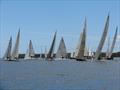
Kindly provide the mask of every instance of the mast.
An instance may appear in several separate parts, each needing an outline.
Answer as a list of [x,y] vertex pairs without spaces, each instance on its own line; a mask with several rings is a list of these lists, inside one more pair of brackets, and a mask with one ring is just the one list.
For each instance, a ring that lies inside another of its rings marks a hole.
[[99,57],[101,53],[102,47],[103,49],[104,42],[105,42],[108,31],[109,23],[109,13],[108,15],[104,29],[100,42],[98,47],[96,51],[95,58],[96,60],[100,58]]
[[54,35],[54,36],[50,49],[48,53],[47,58],[53,58],[53,56],[55,45],[56,38],[57,30]]
[[3,59],[9,59],[10,60],[11,59],[11,55],[12,43],[12,37],[10,37],[10,38],[7,49],[4,55]]
[[67,52],[65,44],[63,37],[62,37],[60,41],[59,47],[57,51],[56,56],[58,58],[62,58],[60,57],[65,58],[66,58]]
[[86,17],[85,19],[83,31],[81,35],[81,39],[80,44],[77,45],[79,45],[78,52],[76,58],[79,59],[84,57],[85,48],[86,44],[86,28],[87,30],[86,26],[87,28],[86,21]]
[[19,53],[19,49],[20,37],[20,27],[18,33],[16,40],[15,45],[13,49],[12,55],[12,59],[18,59]]
[[117,36],[118,27],[116,27],[116,32],[115,32],[113,40],[112,45],[110,49],[109,56],[109,58],[111,58],[114,47],[116,42]]

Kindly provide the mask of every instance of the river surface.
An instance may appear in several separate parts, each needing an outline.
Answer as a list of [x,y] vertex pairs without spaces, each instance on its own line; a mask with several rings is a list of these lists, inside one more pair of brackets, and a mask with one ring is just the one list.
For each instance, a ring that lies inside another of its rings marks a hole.
[[120,90],[120,59],[116,60],[112,60],[100,61],[85,61],[65,60],[52,61],[38,60],[19,60],[18,62],[12,61],[8,61],[0,60],[0,90],[77,90]]

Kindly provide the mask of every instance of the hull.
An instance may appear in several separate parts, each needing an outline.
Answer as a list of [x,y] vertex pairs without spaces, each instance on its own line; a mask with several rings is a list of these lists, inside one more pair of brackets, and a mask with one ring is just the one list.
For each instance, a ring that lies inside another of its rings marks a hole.
[[51,57],[52,58],[45,58],[46,61],[55,61],[55,59]]
[[66,58],[56,58],[53,60],[57,61],[62,60],[60,61],[65,60],[69,60]]
[[109,58],[106,59],[108,60],[113,60],[113,57]]
[[86,59],[76,59],[76,61],[86,61]]
[[77,58],[72,57],[69,59],[73,59],[77,61],[87,61],[87,59]]
[[10,61],[19,62],[19,60],[11,59],[9,60],[4,60],[6,61]]

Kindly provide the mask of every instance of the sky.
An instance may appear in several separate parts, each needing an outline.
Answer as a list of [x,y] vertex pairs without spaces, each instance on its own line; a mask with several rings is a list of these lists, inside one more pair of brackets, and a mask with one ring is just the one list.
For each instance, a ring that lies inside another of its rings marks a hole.
[[[20,45],[19,52],[21,53],[25,53],[28,47],[29,40],[32,40],[33,46],[36,53],[40,53],[45,51],[46,47],[48,52],[49,49],[55,32],[57,29],[57,38],[56,42],[55,51],[59,48],[58,47],[61,37],[63,37],[67,48],[68,52],[72,52],[75,51],[80,35],[83,29],[85,18],[87,19],[87,47],[93,51],[95,51],[98,46],[99,42],[101,38],[105,23],[108,12],[110,15],[110,20],[109,31],[107,37],[111,37],[110,38],[111,43],[117,26],[118,26],[118,32],[117,43],[116,43],[114,51],[120,51],[120,1],[118,0],[99,0],[101,1],[93,0],[44,0],[0,0],[0,53],[1,51],[0,56],[1,58],[4,54],[8,44],[10,36],[12,36],[13,44],[14,47],[17,33],[20,27],[21,38],[20,36]],[[107,47],[107,38],[103,48],[103,51],[106,51]]]

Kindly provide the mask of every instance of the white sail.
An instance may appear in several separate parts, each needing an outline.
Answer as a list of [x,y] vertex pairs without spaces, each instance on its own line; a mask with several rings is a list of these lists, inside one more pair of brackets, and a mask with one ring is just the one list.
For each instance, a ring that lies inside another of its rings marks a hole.
[[35,54],[33,47],[32,42],[30,39],[29,50],[29,54],[32,58]]
[[56,58],[66,58],[67,52],[65,44],[63,37],[62,37],[60,41],[59,47],[56,54]]
[[87,55],[91,57],[94,56],[94,54],[90,48],[89,50],[89,55]]
[[10,60],[11,59],[11,55],[12,43],[12,37],[10,37],[10,38],[7,49],[4,55],[3,59],[9,59]]
[[29,50],[28,48],[25,55],[25,59],[30,59],[29,54]]
[[35,53],[33,47],[31,39],[29,43],[29,48],[27,50],[25,55],[25,59],[30,59],[35,56]]
[[89,48],[85,47],[84,56],[89,56]]
[[110,47],[110,38],[108,38],[108,45],[106,54],[106,58],[110,57],[109,56],[110,49],[109,51]]
[[87,27],[86,22],[86,18],[85,21],[83,31],[80,37],[80,41],[81,39],[80,44],[77,45],[80,45],[76,48],[78,48],[78,51],[76,55],[76,58],[79,59],[84,57],[85,48],[86,44],[86,25]]
[[109,56],[108,58],[111,58],[113,51],[116,41],[117,37],[117,32],[118,28],[117,26],[116,30],[113,40],[112,45],[110,49]]
[[54,36],[50,49],[48,53],[47,58],[53,58],[54,51],[55,47],[56,36],[57,32],[55,32]]
[[105,42],[108,31],[109,23],[109,15],[108,15],[105,26],[101,39],[98,47],[96,51],[95,58],[96,60],[100,58],[99,57],[101,53],[102,47],[103,49],[104,42]]
[[47,58],[47,49],[45,45],[45,52],[44,50],[45,55],[45,58]]
[[13,49],[12,55],[12,59],[18,59],[19,53],[19,49],[20,37],[20,29],[19,29],[17,37],[14,48]]
[[80,44],[83,34],[81,31],[80,36],[76,49],[74,56],[74,58],[76,58],[78,54],[80,48]]

